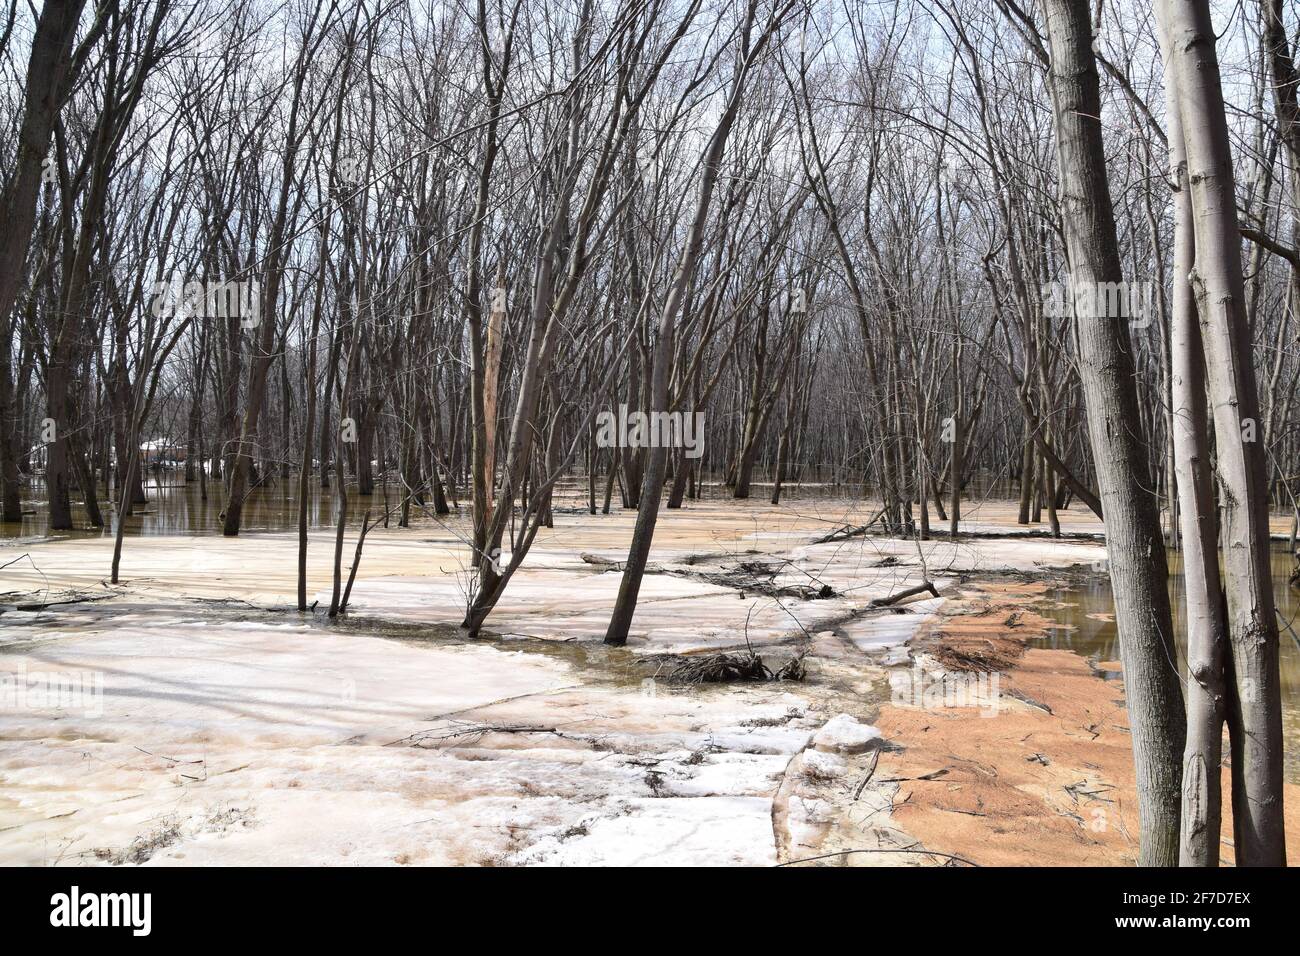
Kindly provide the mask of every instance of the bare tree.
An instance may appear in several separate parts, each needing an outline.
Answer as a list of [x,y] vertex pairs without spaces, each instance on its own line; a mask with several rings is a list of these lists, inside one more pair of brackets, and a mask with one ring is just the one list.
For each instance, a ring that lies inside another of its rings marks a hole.
[[[1231,646],[1233,691],[1228,700],[1234,772],[1234,827],[1239,865],[1285,865],[1285,846],[1282,807],[1281,693],[1278,654],[1279,633],[1272,588],[1265,451],[1261,440],[1259,404],[1245,300],[1232,163],[1212,24],[1206,0],[1166,0],[1159,9],[1166,36],[1167,71],[1173,78],[1173,98],[1184,149],[1195,245],[1194,264],[1184,280],[1191,284],[1201,325],[1209,398],[1213,412],[1221,506],[1228,633]],[[1195,659],[1193,678],[1209,677],[1212,660]]]
[[[1076,326],[1089,432],[1105,520],[1109,570],[1115,589],[1116,611],[1132,727],[1142,829],[1140,860],[1145,865],[1177,865],[1179,853],[1180,773],[1186,726],[1175,655],[1165,556],[1148,466],[1147,439],[1139,429],[1138,403],[1133,384],[1133,355],[1125,319],[1099,310],[1097,295],[1075,295]],[[1050,86],[1055,124],[1065,238],[1072,288],[1086,290],[1123,280],[1101,136],[1099,80],[1093,50],[1087,0],[1045,0],[1047,32],[1050,45]]]

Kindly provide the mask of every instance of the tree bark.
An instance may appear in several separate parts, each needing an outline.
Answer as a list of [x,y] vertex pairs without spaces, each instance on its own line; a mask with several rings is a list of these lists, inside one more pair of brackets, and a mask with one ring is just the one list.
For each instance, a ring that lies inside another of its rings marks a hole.
[[[1185,718],[1174,647],[1165,555],[1148,465],[1147,440],[1140,430],[1133,356],[1125,319],[1097,314],[1098,295],[1077,296],[1076,311],[1079,363],[1089,434],[1105,518],[1107,551],[1114,590],[1137,777],[1141,829],[1140,864],[1172,866],[1178,863],[1181,759],[1185,741]],[[1098,288],[1097,284],[1121,282],[1122,274],[1102,141],[1100,95],[1087,0],[1045,0],[1050,51],[1049,87],[1052,98],[1064,228],[1072,288]]]
[[41,181],[42,165],[49,151],[53,125],[65,96],[74,79],[72,48],[85,0],[46,0],[41,9],[33,38],[27,73],[25,106],[13,171],[5,180],[0,202],[0,316],[7,316],[15,304],[35,223],[36,203]]
[[1235,847],[1238,865],[1286,865],[1282,807],[1283,757],[1278,631],[1271,577],[1267,475],[1250,330],[1247,322],[1231,152],[1208,0],[1163,0],[1158,9],[1168,37],[1166,72],[1174,75],[1195,230],[1195,266],[1189,279],[1196,293],[1214,423],[1221,497],[1224,570],[1233,677],[1232,722],[1240,728],[1233,741]]
[[[1166,75],[1167,129],[1175,215],[1174,254],[1170,326],[1172,430],[1178,524],[1175,534],[1181,532],[1187,627],[1187,739],[1183,763],[1183,791],[1180,863],[1184,866],[1218,866],[1220,853],[1222,738],[1225,714],[1226,622],[1218,560],[1217,519],[1213,492],[1205,388],[1205,366],[1196,303],[1189,280],[1195,263],[1195,232],[1179,111],[1176,78],[1173,72]],[[1169,49],[1162,29],[1162,49]]]

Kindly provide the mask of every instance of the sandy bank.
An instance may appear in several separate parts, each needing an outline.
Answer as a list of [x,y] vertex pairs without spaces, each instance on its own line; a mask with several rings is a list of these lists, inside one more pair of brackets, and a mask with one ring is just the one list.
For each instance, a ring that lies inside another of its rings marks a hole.
[[[901,685],[907,692],[922,684],[931,689],[946,676],[956,692],[935,692],[927,702],[910,693],[896,693],[876,719],[888,743],[875,775],[899,781],[889,803],[894,824],[930,849],[941,850],[983,865],[1131,865],[1136,861],[1138,828],[1136,790],[1122,680],[1103,677],[1119,673],[1118,662],[1094,662],[1068,651],[1033,648],[1047,621],[1034,611],[1050,603],[1042,584],[994,584],[966,587],[913,643],[920,669],[934,667],[934,677]],[[975,673],[958,671],[964,653],[971,661],[981,655],[997,664],[996,707],[980,691]],[[1300,862],[1300,787],[1287,784],[1288,859]],[[1232,862],[1230,809],[1225,806],[1223,862]]]

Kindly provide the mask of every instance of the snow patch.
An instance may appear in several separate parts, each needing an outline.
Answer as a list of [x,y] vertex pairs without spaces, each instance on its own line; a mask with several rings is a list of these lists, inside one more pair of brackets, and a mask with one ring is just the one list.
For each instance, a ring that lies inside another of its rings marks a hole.
[[829,721],[818,731],[813,740],[813,745],[817,750],[847,754],[858,754],[878,745],[882,738],[879,730],[873,726],[865,724],[847,714],[840,714]]

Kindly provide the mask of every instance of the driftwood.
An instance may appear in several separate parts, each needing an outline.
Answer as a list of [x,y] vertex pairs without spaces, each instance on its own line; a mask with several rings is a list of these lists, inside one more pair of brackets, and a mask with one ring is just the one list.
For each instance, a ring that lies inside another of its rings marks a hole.
[[[836,593],[831,586],[818,580],[806,571],[800,571],[814,583],[809,585],[799,584],[776,585],[775,578],[792,563],[788,559],[775,562],[751,561],[713,571],[656,568],[653,564],[647,566],[646,573],[662,573],[677,577],[703,581],[710,584],[735,589],[743,596],[750,594],[772,598],[791,597],[806,601],[835,597]],[[583,554],[583,560],[601,566],[598,562],[588,561],[588,556]]]
[[45,610],[52,607],[95,602],[109,599],[117,595],[110,594],[108,595],[89,595],[82,597],[75,597],[64,599],[41,602],[20,603],[13,606],[15,610],[28,612]]
[[881,751],[877,749],[873,751],[871,762],[866,774],[856,789],[854,795],[854,802],[858,801],[865,789],[871,781],[877,768]]
[[[584,552],[579,557],[586,564],[604,571],[623,572],[627,562],[614,560],[595,554]],[[644,574],[659,574],[666,573],[662,566],[654,563],[648,563],[645,569]]]
[[940,596],[933,583],[927,580],[921,584],[886,597],[874,599],[868,605],[874,608],[891,606],[898,602],[921,593],[929,592],[935,599]]
[[1050,706],[1033,698],[1014,688],[1011,688],[1003,692],[1005,696],[1012,698],[1044,712],[1049,715],[1055,714]]
[[437,733],[433,731],[421,731],[385,745],[386,746],[406,745],[420,749],[439,749],[438,745],[448,741],[458,740],[469,737],[479,737],[490,734],[536,734],[553,735],[568,739],[581,739],[581,735],[566,734],[557,727],[540,725],[476,725],[444,733]]

